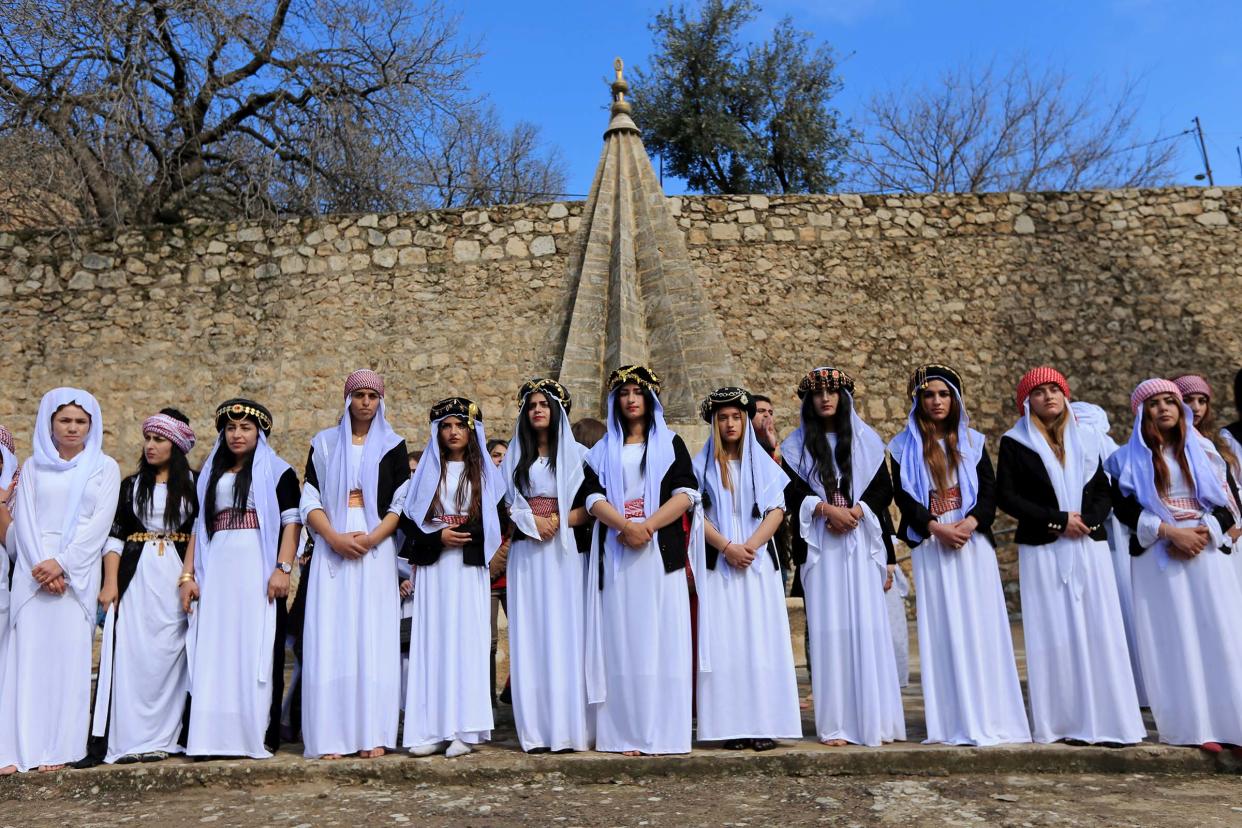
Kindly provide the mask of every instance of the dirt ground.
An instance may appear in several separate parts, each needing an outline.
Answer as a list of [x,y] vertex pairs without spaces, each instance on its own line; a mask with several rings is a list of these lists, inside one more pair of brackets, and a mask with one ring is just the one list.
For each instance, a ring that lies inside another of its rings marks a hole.
[[609,783],[573,783],[551,773],[545,781],[509,784],[454,785],[309,782],[301,785],[244,789],[196,789],[144,795],[106,793],[76,801],[5,802],[1,826],[70,825],[80,828],[127,825],[153,821],[166,825],[288,826],[292,828],[346,825],[491,826],[791,826],[812,824],[926,826],[1139,826],[1156,828],[1242,826],[1242,777],[1228,776],[1173,777],[1065,775],[1029,776],[960,776],[940,778],[743,776],[735,779],[619,779]]

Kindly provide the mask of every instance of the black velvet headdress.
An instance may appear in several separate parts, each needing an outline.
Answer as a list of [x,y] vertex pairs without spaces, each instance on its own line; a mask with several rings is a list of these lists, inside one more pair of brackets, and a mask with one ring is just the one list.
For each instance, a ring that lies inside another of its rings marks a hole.
[[754,397],[745,389],[738,387],[723,387],[710,393],[703,401],[700,409],[703,420],[709,423],[713,421],[716,411],[727,406],[734,406],[742,408],[748,418],[754,417],[756,405]]
[[568,390],[557,381],[549,378],[537,378],[526,381],[520,388],[517,395],[519,404],[523,404],[530,394],[537,392],[556,398],[560,403],[567,415],[571,411],[572,405],[572,399]]
[[608,378],[608,386],[610,393],[626,383],[634,383],[658,396],[660,392],[661,379],[655,371],[644,365],[623,365],[614,370]]
[[931,380],[940,380],[953,387],[960,398],[963,393],[962,382],[959,374],[953,368],[935,363],[923,365],[916,369],[909,381],[907,392],[910,397],[917,397]]
[[820,390],[837,391],[844,390],[852,395],[855,388],[855,381],[842,370],[831,367],[820,367],[810,371],[800,380],[796,390],[797,396],[801,399]]
[[447,416],[455,416],[467,421],[468,427],[473,428],[476,420],[482,421],[482,413],[480,407],[472,401],[463,397],[450,397],[439,401],[432,406],[429,413],[429,421],[434,422]]

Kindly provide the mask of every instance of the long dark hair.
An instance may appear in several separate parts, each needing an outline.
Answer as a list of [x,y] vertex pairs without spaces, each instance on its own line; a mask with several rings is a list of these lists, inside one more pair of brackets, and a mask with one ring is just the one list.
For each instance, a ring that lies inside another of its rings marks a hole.
[[949,488],[950,471],[956,471],[960,464],[962,458],[958,444],[958,430],[961,414],[961,405],[958,394],[950,387],[951,397],[950,408],[944,423],[944,450],[940,446],[936,436],[936,428],[934,423],[923,410],[922,401],[925,390],[921,390],[915,402],[915,418],[922,437],[924,461],[932,478],[935,489],[942,493]]
[[838,402],[836,412],[831,418],[832,430],[836,435],[835,452],[828,451],[827,431],[816,409],[813,394],[807,394],[802,403],[803,445],[813,462],[815,472],[829,498],[838,490],[848,502],[852,502],[852,423],[851,419],[852,403],[849,394],[838,390]]
[[[525,495],[529,495],[529,470],[538,458],[538,438],[528,419],[529,394],[522,406],[519,417],[518,438],[521,456],[514,474],[514,481],[517,491]],[[560,406],[552,404],[552,399],[544,394],[549,404],[548,445],[548,462],[551,469],[555,470],[556,466],[559,441],[559,432],[562,422]]]
[[[643,395],[645,401],[644,412],[644,436],[645,440],[649,438],[654,425],[655,413],[655,396],[649,389],[638,386]],[[613,417],[623,435],[623,440],[627,429],[626,422],[621,407],[614,403],[613,410]],[[648,447],[645,442],[640,468],[644,474]],[[611,393],[614,397],[618,395],[621,385]]]
[[1143,403],[1143,413],[1141,423],[1141,437],[1152,453],[1154,480],[1160,497],[1168,497],[1171,484],[1171,477],[1162,453],[1162,448],[1169,447],[1176,457],[1181,471],[1186,482],[1193,487],[1194,479],[1185,450],[1189,429],[1183,412],[1179,409],[1178,421],[1171,441],[1166,441],[1154,419],[1147,414],[1146,399]]
[[[197,496],[191,471],[185,453],[176,445],[172,443],[168,466],[167,497],[164,515],[164,528],[170,532],[174,531],[187,519],[193,518],[197,510]],[[146,461],[144,450],[140,455],[135,492],[135,508],[140,520],[150,507],[154,488],[157,469]],[[189,420],[187,416],[175,408],[163,408],[161,413],[188,425]]]
[[[216,508],[216,486],[220,478],[239,460],[229,448],[221,430],[219,438],[219,445],[215,453],[209,473],[204,504],[208,537],[212,537],[214,533],[212,526]],[[239,511],[245,511],[252,484],[254,450],[241,459],[241,466],[234,479],[232,509]],[[247,415],[246,419],[255,424],[256,430],[260,430],[260,426],[254,418]]]
[[[471,496],[466,513],[466,523],[474,523],[481,519],[482,503],[483,451],[477,440],[476,432],[472,429],[468,429],[468,440],[465,451],[465,473],[459,481],[457,490],[454,494],[455,508],[459,510],[466,504],[462,503],[463,487],[469,483]],[[440,433],[449,417],[445,417],[437,427],[436,446],[441,455],[440,480],[428,511],[428,518],[438,513],[446,513],[440,500],[440,491],[443,487],[447,471],[447,464],[444,447],[440,439]],[[464,418],[453,416],[460,420]],[[487,462],[492,462],[489,456]]]

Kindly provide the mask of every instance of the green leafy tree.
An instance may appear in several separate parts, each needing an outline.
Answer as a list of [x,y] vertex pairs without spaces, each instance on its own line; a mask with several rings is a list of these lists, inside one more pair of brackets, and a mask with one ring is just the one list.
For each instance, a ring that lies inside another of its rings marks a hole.
[[760,9],[752,0],[706,0],[696,12],[674,5],[659,13],[650,27],[656,40],[650,70],[636,69],[633,97],[636,117],[643,128],[646,147],[664,158],[667,169],[698,191],[728,193],[769,192],[826,192],[841,179],[841,166],[851,134],[829,102],[841,88],[832,51],[826,44],[813,45],[809,34],[796,29],[790,17],[783,18],[765,43],[743,44],[741,31]]

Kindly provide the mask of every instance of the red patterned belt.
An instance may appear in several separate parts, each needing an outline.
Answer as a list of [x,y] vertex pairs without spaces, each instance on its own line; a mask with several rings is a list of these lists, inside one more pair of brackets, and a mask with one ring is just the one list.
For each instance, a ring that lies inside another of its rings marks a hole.
[[212,533],[227,530],[259,529],[259,520],[257,511],[251,509],[241,510],[226,508],[216,513],[213,519]]
[[645,517],[645,509],[644,498],[636,498],[625,502],[624,507],[624,517],[627,519],[641,518]]
[[1174,519],[1179,521],[1186,520],[1194,520],[1203,516],[1204,511],[1200,502],[1195,497],[1163,497],[1163,501],[1170,510]]
[[463,525],[467,522],[468,516],[466,515],[441,515],[437,517],[438,521],[449,526],[459,526]]
[[961,509],[963,504],[960,487],[955,486],[941,492],[937,491],[931,491],[929,507],[931,513],[937,517],[948,512]]
[[850,508],[850,504],[841,491],[838,489],[833,491],[829,499],[830,505],[840,508]]
[[526,499],[533,514],[540,517],[549,518],[559,514],[559,506],[558,499],[554,497],[531,497]]

